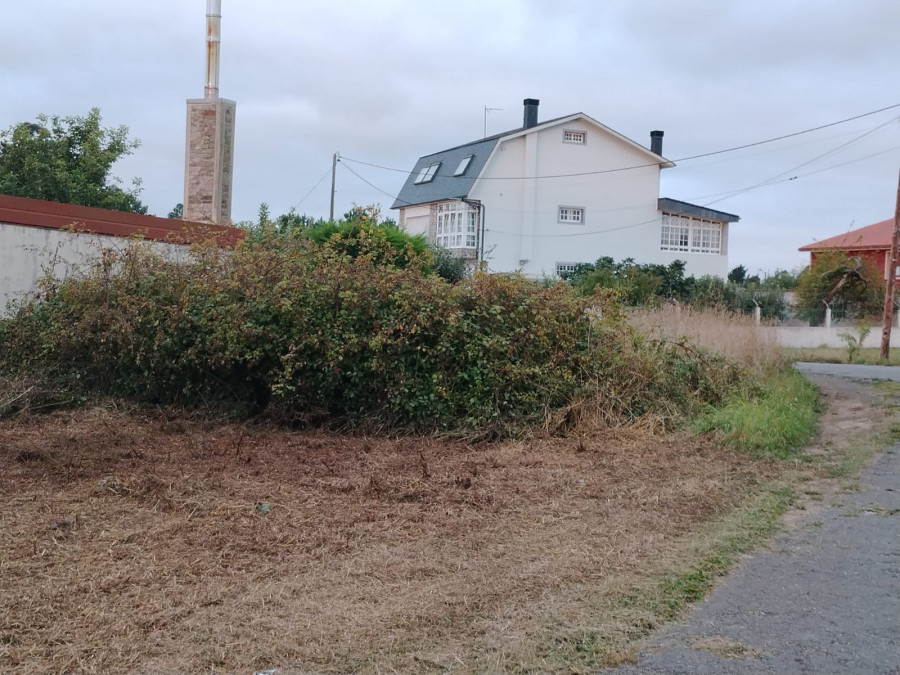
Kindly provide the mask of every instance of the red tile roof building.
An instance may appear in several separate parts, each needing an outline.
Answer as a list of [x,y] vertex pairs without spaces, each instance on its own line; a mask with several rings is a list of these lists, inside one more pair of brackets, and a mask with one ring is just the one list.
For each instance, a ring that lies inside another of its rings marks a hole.
[[[807,245],[798,249],[810,253],[810,264],[814,266],[816,262],[817,254],[833,251],[843,251],[847,257],[858,257],[869,267],[875,270],[880,270],[883,279],[887,280],[889,275],[889,257],[894,223],[894,219],[888,219]],[[900,276],[895,271],[895,283],[900,287]]]

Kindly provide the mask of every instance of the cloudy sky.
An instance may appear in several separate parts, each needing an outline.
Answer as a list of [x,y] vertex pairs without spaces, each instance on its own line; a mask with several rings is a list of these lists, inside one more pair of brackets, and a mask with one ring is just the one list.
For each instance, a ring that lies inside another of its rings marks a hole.
[[[276,214],[290,210],[327,217],[332,152],[346,158],[338,168],[336,211],[341,214],[353,204],[381,203],[386,212],[406,175],[351,162],[355,160],[409,171],[418,156],[481,138],[486,116],[488,135],[521,126],[523,98],[540,98],[540,120],[581,111],[644,145],[652,128],[665,130],[664,154],[679,165],[663,172],[661,194],[741,215],[730,239],[730,265],[743,264],[753,273],[803,265],[798,246],[893,216],[900,156],[900,107],[782,141],[696,160],[677,160],[836,122],[900,103],[900,2],[889,0],[452,0],[223,0],[221,95],[237,101],[233,218],[253,219],[262,201]],[[140,176],[151,212],[164,216],[183,196],[185,99],[204,96],[205,0],[0,0],[0,128],[32,119],[39,113],[77,115],[99,106],[106,126],[125,124],[144,145],[114,169],[123,180]]]

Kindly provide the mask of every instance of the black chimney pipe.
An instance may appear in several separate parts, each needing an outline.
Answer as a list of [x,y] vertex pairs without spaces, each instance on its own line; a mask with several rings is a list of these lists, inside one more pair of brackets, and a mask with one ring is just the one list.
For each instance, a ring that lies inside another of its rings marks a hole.
[[662,157],[663,140],[664,132],[660,130],[655,130],[650,132],[651,142],[650,148],[652,152]]
[[529,99],[523,100],[524,108],[524,119],[523,128],[530,128],[536,126],[538,123],[538,113],[539,99]]

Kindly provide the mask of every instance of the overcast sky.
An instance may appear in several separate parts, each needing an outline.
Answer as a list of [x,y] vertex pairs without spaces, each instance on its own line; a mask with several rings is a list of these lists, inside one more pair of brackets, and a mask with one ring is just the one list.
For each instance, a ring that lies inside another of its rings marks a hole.
[[[900,156],[900,107],[776,143],[687,162],[679,159],[812,128],[900,103],[900,1],[888,0],[455,0],[223,0],[220,95],[237,101],[233,218],[253,219],[262,201],[277,215],[293,207],[314,216],[328,216],[329,177],[333,151],[348,159],[338,167],[336,213],[343,213],[353,204],[380,203],[386,213],[406,175],[350,162],[356,160],[409,171],[417,157],[482,137],[486,105],[488,135],[521,126],[523,98],[540,98],[540,121],[581,111],[645,146],[651,129],[665,130],[664,155],[679,164],[662,172],[661,194],[740,215],[730,237],[729,266],[743,264],[753,273],[800,266],[806,261],[798,246],[893,216]],[[185,99],[204,96],[205,0],[0,0],[0,128],[32,119],[38,114],[81,115],[99,106],[106,126],[127,125],[143,146],[114,169],[124,181],[140,176],[151,212],[163,216],[183,197]],[[776,184],[744,190],[777,179]]]

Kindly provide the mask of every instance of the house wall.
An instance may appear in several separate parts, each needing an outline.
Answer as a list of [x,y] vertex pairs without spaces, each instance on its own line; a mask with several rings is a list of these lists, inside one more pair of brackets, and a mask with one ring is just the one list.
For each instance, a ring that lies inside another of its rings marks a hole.
[[188,254],[188,246],[163,242],[141,241],[121,237],[98,235],[6,223],[0,222],[0,315],[5,314],[9,302],[23,297],[37,290],[37,281],[48,272],[59,278],[64,278],[78,272],[104,249],[119,249],[136,244],[148,247],[172,260],[179,260]]
[[428,236],[430,231],[431,209],[429,205],[406,207],[400,210],[401,215],[399,224],[399,228],[412,235],[416,235],[420,234]]
[[[630,257],[641,263],[669,263],[677,259],[686,260],[688,274],[725,276],[728,272],[727,251],[727,225],[723,235],[723,255],[714,255],[661,251],[661,219],[657,207],[660,168],[656,165],[648,166],[648,155],[585,121],[580,120],[544,129],[500,142],[468,198],[481,201],[486,208],[484,251],[489,270],[499,272],[521,271],[531,277],[554,276],[557,263],[593,262],[604,255],[619,259]],[[557,223],[559,206],[584,207],[585,216],[583,224]],[[586,132],[586,144],[563,143],[563,133],[566,129]],[[615,171],[627,166],[641,166],[635,170]],[[530,177],[566,175],[561,178],[534,178]],[[525,179],[504,180],[514,175]],[[608,171],[591,175],[574,174]]]

